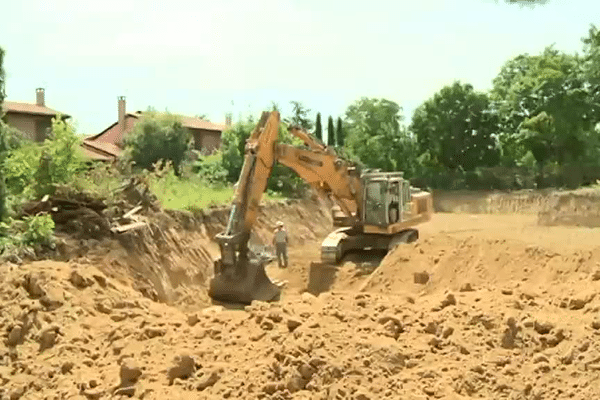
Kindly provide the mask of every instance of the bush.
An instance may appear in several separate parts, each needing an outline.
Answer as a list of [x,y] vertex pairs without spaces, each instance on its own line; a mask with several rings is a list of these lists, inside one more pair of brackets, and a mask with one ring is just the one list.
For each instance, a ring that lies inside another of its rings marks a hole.
[[39,244],[44,245],[49,245],[53,242],[55,225],[53,220],[49,214],[44,214],[40,215],[30,216],[24,218],[24,228],[21,240],[22,244],[28,246]]
[[131,133],[125,137],[124,142],[125,150],[123,156],[127,161],[133,161],[137,167],[143,168],[148,170],[152,169],[156,162],[163,160],[169,160],[174,165],[176,175],[180,173],[180,166],[190,148],[191,142],[191,137],[189,132],[182,124],[179,117],[173,114],[167,113],[159,113],[149,110],[144,114]]
[[10,220],[8,223],[0,222],[0,254],[15,253],[20,253],[27,249],[34,249],[41,246],[50,247],[54,244],[54,230],[55,226],[54,222],[49,214],[42,214],[38,215],[25,217],[23,220]]
[[222,153],[219,151],[209,155],[198,155],[194,161],[190,161],[183,166],[184,175],[189,176],[193,174],[197,175],[201,180],[214,185],[222,184],[226,183],[228,174],[226,169],[224,168],[223,163]]
[[51,133],[47,139],[41,144],[30,142],[25,142],[20,147],[9,150],[3,165],[8,193],[24,199],[34,196],[40,196],[53,193],[58,184],[72,184],[75,178],[85,167],[83,154],[80,147],[81,140],[69,125],[58,118],[53,120]]

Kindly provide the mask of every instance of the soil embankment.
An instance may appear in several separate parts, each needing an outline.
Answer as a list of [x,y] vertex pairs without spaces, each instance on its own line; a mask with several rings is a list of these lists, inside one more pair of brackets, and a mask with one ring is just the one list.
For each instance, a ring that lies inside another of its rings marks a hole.
[[[0,398],[25,399],[63,398],[102,399],[130,396],[146,399],[185,398],[230,399],[524,399],[588,399],[600,397],[600,296],[600,230],[574,226],[541,226],[537,214],[554,201],[550,196],[496,207],[497,212],[473,212],[475,205],[463,206],[472,213],[436,213],[432,221],[421,226],[420,242],[400,247],[386,257],[362,291],[368,276],[360,262],[348,262],[339,270],[331,291],[315,297],[302,292],[306,287],[309,262],[318,258],[320,241],[329,231],[331,222],[327,208],[315,203],[273,204],[261,213],[255,240],[268,241],[276,220],[284,220],[291,235],[290,268],[282,270],[272,265],[268,269],[271,276],[288,281],[282,301],[274,304],[257,303],[243,311],[209,307],[204,288],[217,250],[211,238],[226,223],[226,209],[203,215],[171,213],[155,217],[149,228],[133,232],[122,241],[82,242],[89,248],[85,256],[69,262],[41,261],[23,265],[4,264],[0,269],[0,331],[4,336],[0,351]],[[507,211],[518,207],[523,214]]]

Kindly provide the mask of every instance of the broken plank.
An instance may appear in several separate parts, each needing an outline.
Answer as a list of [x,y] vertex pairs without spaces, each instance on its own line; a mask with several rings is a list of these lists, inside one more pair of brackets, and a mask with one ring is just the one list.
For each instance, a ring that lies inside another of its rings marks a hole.
[[144,222],[135,222],[130,224],[114,227],[110,230],[116,233],[121,233],[135,229],[143,227],[148,225]]
[[124,214],[122,218],[126,219],[131,217],[142,209],[142,206],[136,206],[125,214]]

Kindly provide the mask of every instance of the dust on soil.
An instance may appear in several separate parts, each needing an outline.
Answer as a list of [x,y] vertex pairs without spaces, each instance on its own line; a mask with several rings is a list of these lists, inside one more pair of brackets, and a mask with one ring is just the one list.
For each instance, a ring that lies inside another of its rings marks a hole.
[[[210,265],[197,251],[216,255],[211,234],[222,224],[219,212],[184,231],[181,215],[149,232],[127,250],[112,242],[112,250],[105,252],[106,243],[97,243],[97,255],[68,262],[42,261],[20,266],[5,264],[0,269],[0,331],[5,335],[0,350],[0,399],[74,398],[97,399],[132,396],[139,399],[193,398],[272,399],[377,399],[381,398],[442,399],[488,398],[493,399],[592,399],[600,396],[600,296],[600,230],[585,228],[538,225],[536,215],[435,214],[432,222],[422,225],[420,242],[400,247],[383,260],[363,292],[356,291],[370,278],[361,262],[348,262],[339,270],[331,292],[315,296],[303,292],[308,280],[308,264],[319,257],[318,241],[328,232],[329,216],[313,203],[302,206],[276,205],[261,214],[256,240],[268,240],[275,221],[283,218],[292,236],[289,268],[268,267],[271,277],[288,280],[281,303],[257,303],[241,311],[208,306],[204,293]],[[153,301],[150,291],[163,287],[170,296]],[[146,291],[134,286],[139,279],[149,286]]]

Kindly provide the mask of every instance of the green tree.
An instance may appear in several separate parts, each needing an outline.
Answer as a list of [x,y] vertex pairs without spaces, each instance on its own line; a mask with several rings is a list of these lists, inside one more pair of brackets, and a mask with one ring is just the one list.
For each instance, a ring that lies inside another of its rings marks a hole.
[[344,130],[344,138],[345,147],[351,156],[356,157],[368,168],[377,168],[386,171],[405,171],[407,175],[411,175],[415,164],[415,141],[405,126],[401,124],[402,118],[400,106],[391,100],[363,97],[349,106],[345,113]]
[[246,141],[249,137],[255,125],[251,120],[237,122],[224,131],[221,136],[221,146],[220,150],[222,159],[222,164],[227,173],[227,180],[230,182],[236,182],[240,174],[243,162]]
[[469,84],[462,84],[456,80],[452,85],[444,87],[430,99],[417,108],[414,114],[410,130],[416,135],[421,153],[428,153],[433,163],[451,170],[461,169],[468,172],[479,166],[490,166],[496,164],[498,160],[494,137],[498,124],[495,113],[489,112],[489,100],[487,94],[478,92]]
[[344,145],[344,133],[342,127],[342,121],[341,117],[338,117],[337,120],[336,134],[337,144],[338,147],[343,147]]
[[[587,151],[586,147],[595,123],[599,117],[600,113],[594,93],[594,87],[582,71],[582,58],[560,52],[549,46],[541,54],[532,56],[527,54],[520,55],[508,61],[494,80],[491,95],[493,102],[492,108],[498,112],[501,118],[499,135],[503,156],[503,163],[510,164],[520,160],[531,148],[532,144],[536,143],[536,158],[545,153],[544,160],[538,162],[555,161],[561,163],[572,162],[582,159]],[[539,146],[543,141],[548,151],[540,151]],[[551,124],[552,129],[536,129]],[[534,135],[541,135],[537,140]]]
[[166,113],[160,113],[150,110],[143,113],[141,119],[135,126],[132,132],[124,138],[124,156],[127,160],[135,162],[136,166],[147,169],[152,169],[154,164],[160,160],[171,161],[177,174],[182,162],[191,145],[191,136],[189,132],[182,124],[179,116],[165,112]]
[[322,130],[321,115],[320,111],[318,114],[317,112],[315,127],[315,136],[321,141],[323,141]]
[[304,107],[301,102],[295,101],[291,101],[292,107],[292,116],[283,120],[288,124],[292,126],[298,126],[309,132],[313,129],[313,124],[311,120],[308,115],[310,111],[310,109]]
[[5,74],[3,66],[4,56],[4,50],[0,46],[0,223],[7,217],[7,197],[4,173],[3,161],[7,150],[8,144],[5,135],[5,129],[4,124],[1,119],[3,116],[2,106],[5,96]]
[[[222,166],[227,172],[227,180],[232,183],[237,182],[239,178],[244,160],[246,141],[250,136],[256,124],[250,120],[243,122],[239,122],[223,132],[220,152],[222,159]],[[267,189],[292,195],[299,193],[299,190],[305,186],[304,182],[296,175],[294,171],[280,164],[276,163],[269,179]],[[298,139],[293,137],[288,131],[285,123],[282,123],[279,128],[278,142],[301,146],[302,142]]]
[[[0,47],[0,106],[3,102],[5,97],[5,83],[6,85],[5,76],[5,71],[3,67],[4,61],[4,57],[5,53],[2,47]],[[0,107],[0,117],[2,117],[2,110]]]
[[334,124],[332,116],[328,116],[328,126],[327,130],[328,134],[327,141],[327,145],[332,147],[336,145],[336,139],[335,135]]
[[517,4],[521,6],[526,6],[535,7],[535,6],[547,4],[549,0],[504,0],[505,3],[512,4]]

